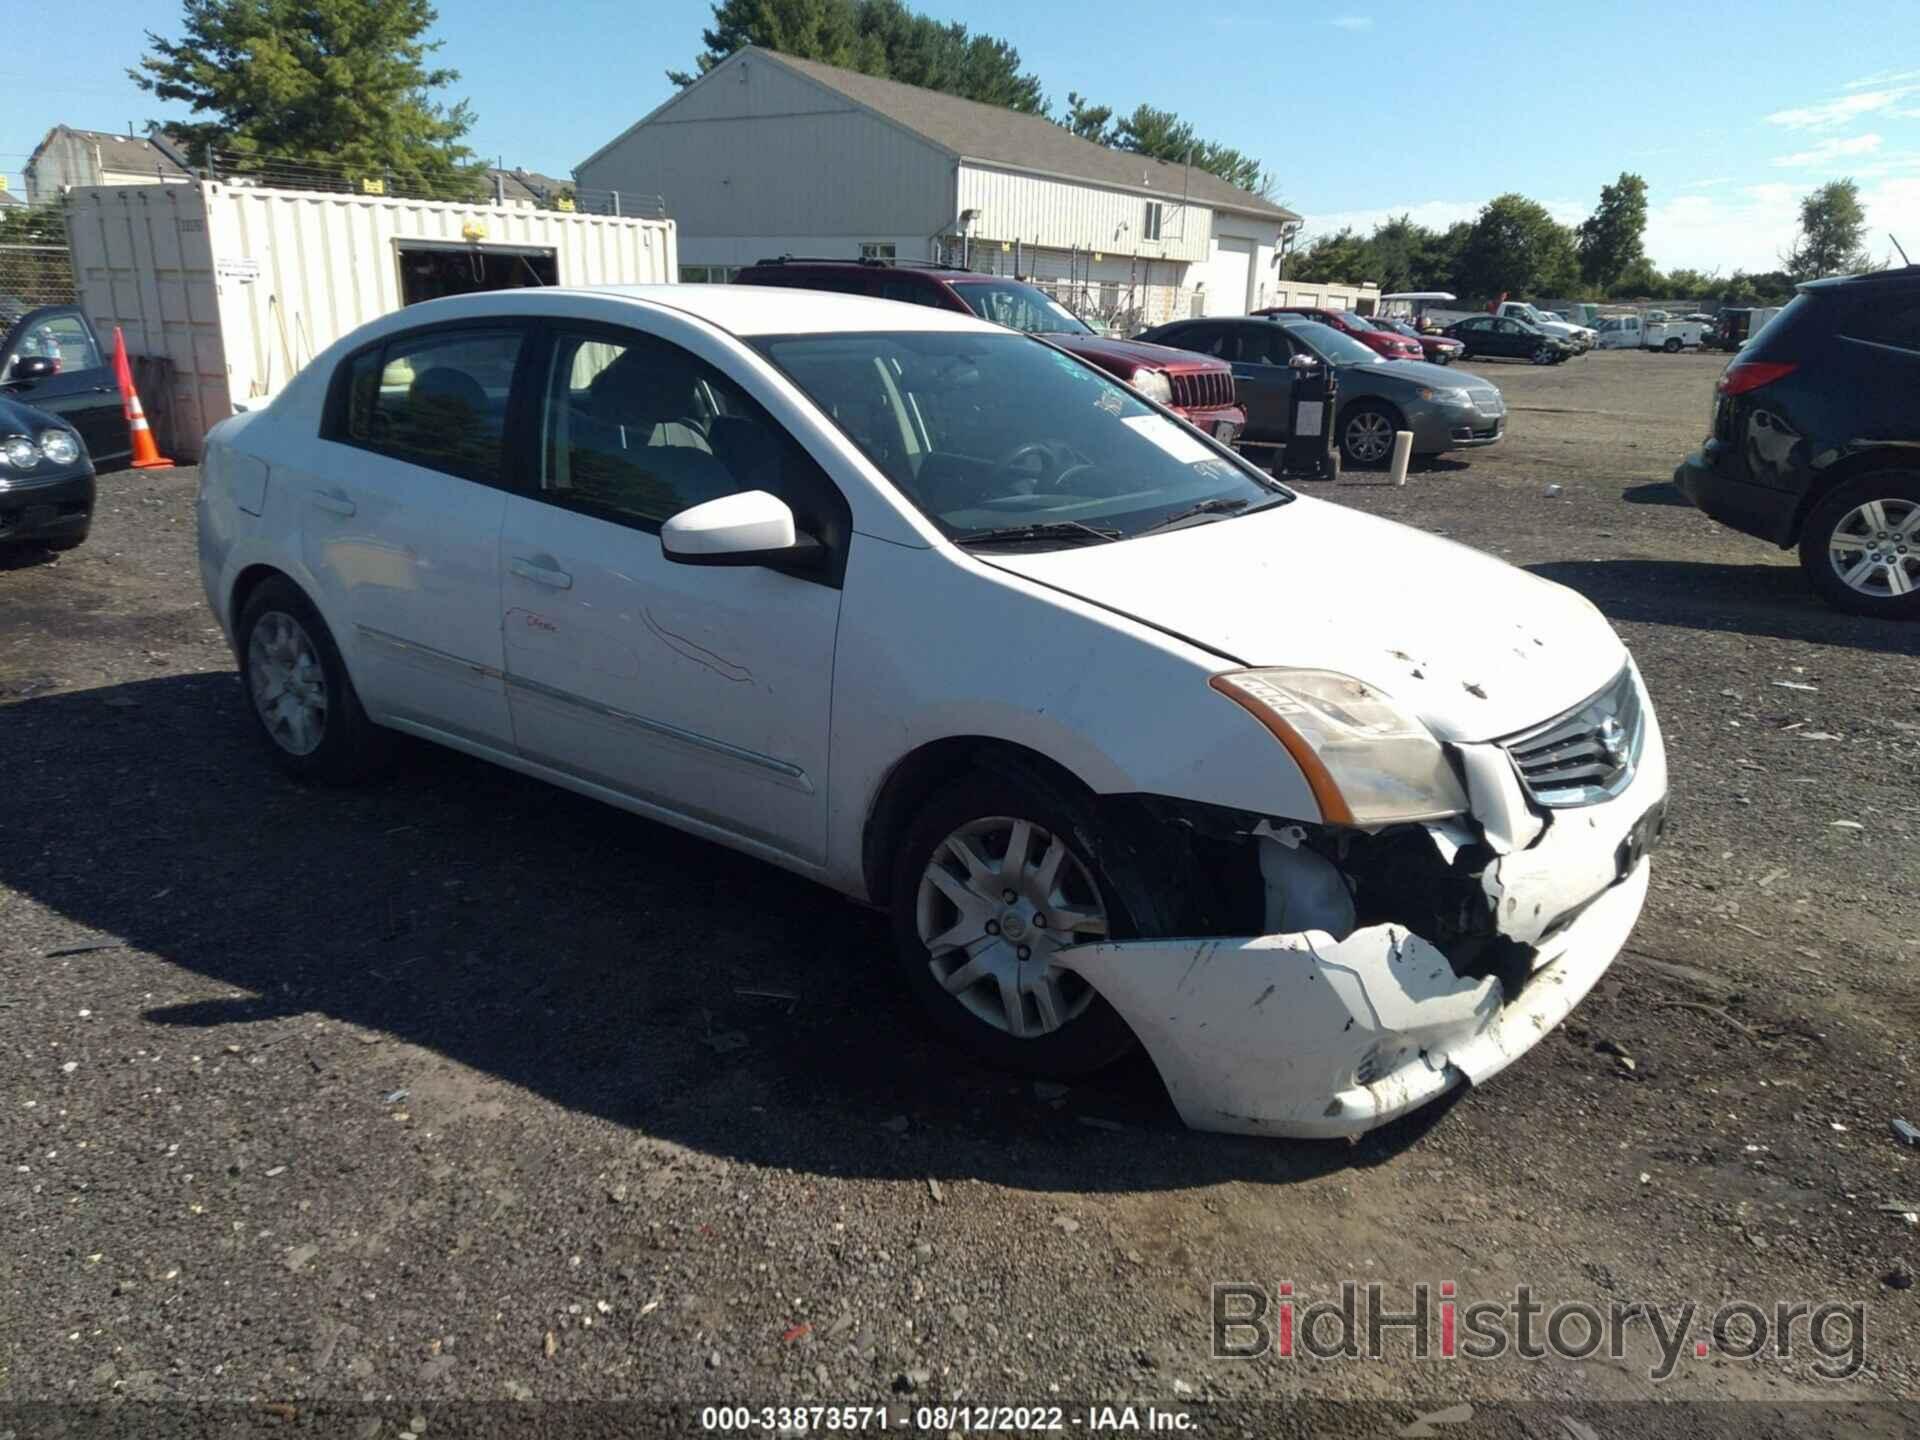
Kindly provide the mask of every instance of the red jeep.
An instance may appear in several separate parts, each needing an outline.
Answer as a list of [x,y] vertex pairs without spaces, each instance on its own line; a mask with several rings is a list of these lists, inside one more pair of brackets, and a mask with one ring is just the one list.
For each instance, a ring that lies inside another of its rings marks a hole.
[[866,295],[968,313],[1015,330],[1038,335],[1111,374],[1228,445],[1234,442],[1245,427],[1245,411],[1237,404],[1231,367],[1217,358],[1140,342],[1109,339],[1096,334],[1062,305],[1031,284],[1007,277],[879,260],[848,260],[785,257],[763,260],[740,271],[735,282]]
[[1252,312],[1257,315],[1296,315],[1324,324],[1349,336],[1389,359],[1424,359],[1423,347],[1418,341],[1378,326],[1369,318],[1350,311],[1326,309],[1322,307],[1296,306],[1292,307],[1270,307]]

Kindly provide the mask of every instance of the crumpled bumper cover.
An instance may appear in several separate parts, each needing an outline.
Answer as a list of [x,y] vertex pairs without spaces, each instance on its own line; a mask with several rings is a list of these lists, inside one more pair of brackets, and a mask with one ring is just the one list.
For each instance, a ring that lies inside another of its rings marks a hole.
[[1623,948],[1644,902],[1650,865],[1644,858],[1623,880],[1605,890],[1541,947],[1540,958],[1521,993],[1503,1006],[1498,979],[1458,977],[1441,951],[1398,925],[1367,926],[1338,941],[1322,932],[1229,939],[1207,938],[1146,940],[1073,947],[1056,953],[1055,962],[1076,970],[1117,1009],[1149,1052],[1183,1120],[1195,1129],[1276,1136],[1335,1137],[1359,1135],[1407,1113],[1460,1085],[1488,1080],[1536,1044],[1587,994]]

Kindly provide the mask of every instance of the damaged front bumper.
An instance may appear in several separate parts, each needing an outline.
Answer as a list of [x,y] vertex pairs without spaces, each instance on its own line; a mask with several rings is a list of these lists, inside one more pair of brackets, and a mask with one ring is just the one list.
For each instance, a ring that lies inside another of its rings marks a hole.
[[[1437,864],[1468,872],[1474,906],[1491,931],[1472,940],[1435,922],[1429,938],[1396,921],[1352,925],[1313,924],[1248,938],[1145,939],[1073,947],[1056,952],[1053,962],[1076,971],[1121,1014],[1149,1053],[1184,1121],[1198,1130],[1299,1137],[1356,1136],[1398,1118],[1459,1086],[1487,1081],[1534,1046],[1591,990],[1625,945],[1644,903],[1650,870],[1646,853],[1662,824],[1668,776],[1657,725],[1652,719],[1633,783],[1604,803],[1541,812],[1530,808],[1504,751],[1493,745],[1458,747],[1474,803],[1475,822],[1424,825]],[[1386,883],[1415,883],[1397,851]],[[1321,899],[1311,913],[1329,914]]]

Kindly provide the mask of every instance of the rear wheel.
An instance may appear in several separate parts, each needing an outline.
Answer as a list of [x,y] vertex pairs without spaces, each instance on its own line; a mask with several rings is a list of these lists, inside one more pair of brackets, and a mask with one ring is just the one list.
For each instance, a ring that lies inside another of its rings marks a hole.
[[1135,1043],[1123,1019],[1076,973],[1051,958],[1066,947],[1134,933],[1133,921],[1104,862],[1091,808],[1036,781],[976,771],[935,794],[911,824],[896,861],[890,900],[897,949],[909,986],[937,1027],[982,1060],[1000,1067],[1041,1074],[1082,1075],[1107,1065]]
[[1396,431],[1400,428],[1399,416],[1378,404],[1362,403],[1349,408],[1341,417],[1339,437],[1341,452],[1350,465],[1361,468],[1385,464],[1391,455]]
[[1670,337],[1663,343],[1662,348],[1664,352],[1670,354],[1679,353],[1683,347],[1682,341],[1676,337]]
[[1890,470],[1870,473],[1844,483],[1817,504],[1807,518],[1799,545],[1802,565],[1814,589],[1833,606],[1856,614],[1895,619],[1920,619],[1920,472]]
[[365,714],[337,648],[319,612],[293,582],[277,576],[261,583],[249,597],[237,626],[242,680],[261,732],[281,766],[297,778],[341,785],[359,780],[376,769],[387,753],[387,736]]

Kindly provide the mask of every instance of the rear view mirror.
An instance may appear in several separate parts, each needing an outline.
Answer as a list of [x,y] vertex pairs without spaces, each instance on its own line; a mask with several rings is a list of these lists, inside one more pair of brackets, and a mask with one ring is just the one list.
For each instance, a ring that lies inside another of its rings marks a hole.
[[7,375],[8,382],[22,382],[38,380],[53,376],[58,370],[58,363],[49,356],[21,356],[14,361]]
[[725,496],[699,504],[675,514],[662,525],[660,537],[665,558],[680,563],[698,565],[788,565],[807,562],[824,553],[817,541],[798,533],[791,508],[780,498],[762,489]]

